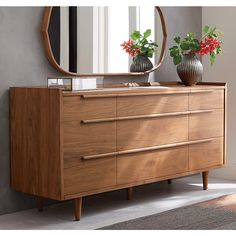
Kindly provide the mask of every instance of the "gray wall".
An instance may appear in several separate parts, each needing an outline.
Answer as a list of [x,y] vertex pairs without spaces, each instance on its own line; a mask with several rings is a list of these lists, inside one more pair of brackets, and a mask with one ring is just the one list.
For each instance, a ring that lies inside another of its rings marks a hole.
[[170,81],[179,80],[178,76],[176,72],[176,69],[172,61],[172,59],[169,55],[169,48],[173,46],[173,41],[174,37],[178,35],[182,37],[186,36],[186,32],[195,32],[201,39],[202,16],[202,12],[201,7],[162,7],[163,13],[165,17],[167,28],[167,35],[168,35],[166,55],[164,61],[164,62],[156,74],[156,78],[154,78],[158,81]]
[[213,66],[210,65],[209,60],[209,56],[203,56],[203,68],[204,66],[203,79],[206,81],[214,81],[227,82],[227,107],[228,105],[227,114],[227,138],[227,148],[227,163],[226,168],[221,168],[216,170],[211,173],[211,176],[218,178],[236,180],[236,162],[235,151],[236,129],[236,112],[235,108],[236,95],[235,91],[236,85],[236,81],[234,77],[236,73],[235,60],[236,50],[235,46],[236,36],[236,32],[232,28],[232,22],[235,22],[236,18],[236,7],[203,7],[202,16],[202,25],[208,24],[216,27],[223,32],[223,36],[221,38],[222,42],[223,54],[220,56],[218,56]]
[[[17,193],[11,190],[9,186],[9,110],[8,88],[12,86],[23,86],[46,85],[46,78],[50,75],[59,75],[48,63],[43,50],[42,46],[40,30],[43,11],[43,7],[0,7],[0,214],[3,214],[28,208],[35,206],[35,202],[33,197],[21,193]],[[190,31],[200,32],[201,24],[201,8],[187,7],[188,8],[174,7],[164,7],[164,12],[168,29],[168,48],[171,46],[173,37],[177,33],[183,36],[183,32]],[[157,73],[156,81],[164,80],[168,81],[177,79],[176,71],[169,56],[168,50],[163,65]],[[139,81],[143,78],[136,79],[124,78],[107,78],[105,82],[132,81]]]
[[43,8],[31,7],[11,7],[13,8],[0,7],[0,214],[2,214],[26,208],[33,207],[35,203],[32,198],[23,194],[11,191],[9,187],[9,108],[8,89],[12,86],[28,86],[46,84],[46,80],[47,76],[56,74],[55,70],[51,68],[46,59],[44,53],[42,46],[40,30],[43,13]]

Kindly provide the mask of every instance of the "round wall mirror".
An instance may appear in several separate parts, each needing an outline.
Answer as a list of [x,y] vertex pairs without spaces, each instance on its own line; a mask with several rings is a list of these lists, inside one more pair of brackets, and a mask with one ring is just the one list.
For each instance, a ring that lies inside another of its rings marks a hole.
[[[164,17],[160,8],[148,6],[146,7],[108,6],[110,7],[102,6],[83,6],[79,7],[46,7],[44,14],[42,27],[43,41],[47,57],[50,63],[59,71],[66,75],[78,76],[121,75],[141,75],[149,73],[157,69],[161,64],[164,57],[167,37]],[[130,66],[132,62],[132,58],[123,50],[121,44],[129,39],[131,34],[136,30],[143,34],[147,29],[151,29],[151,34],[148,38],[158,45],[151,60],[154,66],[150,70],[143,72],[130,72]]]

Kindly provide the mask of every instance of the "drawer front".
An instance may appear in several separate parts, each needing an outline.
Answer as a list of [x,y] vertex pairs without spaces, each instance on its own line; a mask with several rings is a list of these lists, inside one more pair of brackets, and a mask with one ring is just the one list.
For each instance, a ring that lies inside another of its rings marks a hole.
[[187,111],[188,109],[188,94],[175,94],[169,95],[161,94],[159,95],[138,96],[124,97],[118,97],[117,100],[117,116],[142,115],[149,114],[150,114],[181,111]]
[[64,177],[64,189],[65,195],[67,195],[79,193],[94,190],[111,186],[115,186],[116,182],[116,157],[108,157],[104,158],[91,160],[84,160],[78,159],[73,161],[65,162]]
[[116,151],[116,123],[114,122],[95,123],[91,124],[84,124],[78,121],[70,121],[68,122],[64,122],[64,128],[63,132],[64,142],[64,157],[79,156],[88,155],[99,154]]
[[141,119],[122,121],[117,121],[117,151],[139,148],[144,147],[149,147],[164,144],[168,144],[177,142],[188,141],[188,115],[181,115],[179,116],[166,117],[152,118]]
[[223,165],[224,158],[223,155],[223,138],[217,138],[213,140],[213,141],[205,143],[190,145],[189,148],[189,165],[190,171],[202,169],[219,165]]
[[188,171],[188,146],[182,146],[184,147],[172,148],[149,152],[142,152],[133,154],[123,155],[117,157],[117,183],[122,184],[134,182],[171,175],[186,172]]
[[80,96],[73,96],[69,97],[64,97],[63,100],[63,113],[64,121],[79,121],[85,119],[93,119],[106,118],[115,117],[116,115],[116,98],[111,97],[107,98],[83,98]]
[[191,114],[189,117],[189,139],[192,140],[208,138],[215,137],[220,137],[224,135],[224,110],[222,109],[212,110],[214,111],[207,113]]
[[224,108],[224,90],[214,90],[216,91],[201,93],[193,93],[189,94],[189,108],[190,110],[205,109],[211,109]]

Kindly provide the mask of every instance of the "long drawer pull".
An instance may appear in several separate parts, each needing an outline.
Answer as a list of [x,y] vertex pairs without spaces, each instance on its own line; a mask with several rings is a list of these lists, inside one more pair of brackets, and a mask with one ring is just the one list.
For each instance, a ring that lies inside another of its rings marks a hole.
[[191,93],[210,93],[215,91],[213,90],[191,90],[190,94]]
[[121,151],[108,153],[92,155],[84,156],[81,157],[82,160],[88,160],[102,158],[112,156],[116,156],[120,155],[136,153],[140,152],[157,150],[164,149],[168,148],[177,147],[196,144],[209,142],[213,140],[214,139],[205,139],[203,140],[198,140],[182,142],[178,143],[161,145],[157,146],[148,147],[135,149]]
[[193,111],[187,111],[179,112],[165,113],[157,114],[141,115],[133,116],[115,117],[110,118],[92,119],[82,120],[81,123],[87,124],[94,123],[109,122],[114,121],[131,120],[135,119],[152,118],[165,117],[172,116],[187,115],[191,114],[206,113],[212,112],[214,110],[197,110]]
[[192,92],[188,90],[184,91],[170,91],[162,90],[155,92],[149,91],[148,93],[144,93],[147,91],[145,89],[145,92],[141,93],[126,93],[106,94],[90,94],[86,95],[86,94],[81,95],[81,97],[85,99],[96,98],[103,98],[118,97],[122,97],[139,96],[143,96],[160,95],[167,95],[184,94],[188,94]]

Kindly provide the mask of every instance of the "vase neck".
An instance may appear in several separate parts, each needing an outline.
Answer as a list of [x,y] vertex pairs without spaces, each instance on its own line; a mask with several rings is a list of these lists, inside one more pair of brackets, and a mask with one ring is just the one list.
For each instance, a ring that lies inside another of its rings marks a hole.
[[183,59],[187,60],[192,59],[196,59],[197,57],[195,53],[188,53],[190,54],[185,54],[183,55]]

